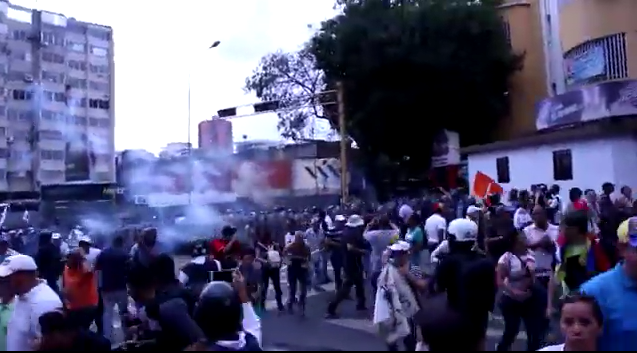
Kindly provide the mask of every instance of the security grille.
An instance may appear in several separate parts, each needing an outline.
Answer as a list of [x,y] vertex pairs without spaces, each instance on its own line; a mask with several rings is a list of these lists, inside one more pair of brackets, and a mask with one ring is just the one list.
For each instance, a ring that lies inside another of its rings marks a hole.
[[580,86],[594,83],[627,78],[628,74],[626,39],[626,33],[619,33],[585,42],[578,46],[568,51],[564,56],[566,79],[566,85],[570,89]]

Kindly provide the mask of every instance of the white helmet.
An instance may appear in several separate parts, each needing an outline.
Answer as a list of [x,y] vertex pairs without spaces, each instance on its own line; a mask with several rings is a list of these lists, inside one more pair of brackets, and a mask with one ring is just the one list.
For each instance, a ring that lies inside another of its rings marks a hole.
[[474,222],[468,219],[464,218],[459,218],[454,220],[449,224],[448,229],[448,234],[454,235],[455,241],[460,242],[475,241],[477,237],[478,233],[478,225]]

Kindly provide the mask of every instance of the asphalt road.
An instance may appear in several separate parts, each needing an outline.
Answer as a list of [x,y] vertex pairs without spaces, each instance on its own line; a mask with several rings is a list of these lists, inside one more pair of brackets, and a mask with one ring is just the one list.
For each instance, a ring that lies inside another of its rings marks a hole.
[[[338,309],[339,319],[325,319],[325,314],[328,302],[334,296],[334,284],[330,283],[323,286],[321,291],[311,290],[308,294],[305,317],[295,314],[279,313],[276,308],[273,289],[270,288],[266,305],[267,312],[262,315],[263,345],[265,350],[276,351],[373,351],[386,350],[386,345],[379,337],[376,329],[371,322],[373,303],[370,291],[367,291],[368,312],[360,312],[355,310],[355,302],[349,300],[342,303]],[[487,350],[495,350],[495,347],[503,332],[504,324],[501,316],[494,314],[490,321],[487,336]],[[526,335],[523,328],[511,350],[518,351],[526,350]],[[281,279],[284,303],[287,303],[289,285],[287,281],[286,271],[282,271]],[[176,271],[190,259],[179,256],[176,260]],[[119,341],[122,336],[119,321],[113,324],[117,328]]]

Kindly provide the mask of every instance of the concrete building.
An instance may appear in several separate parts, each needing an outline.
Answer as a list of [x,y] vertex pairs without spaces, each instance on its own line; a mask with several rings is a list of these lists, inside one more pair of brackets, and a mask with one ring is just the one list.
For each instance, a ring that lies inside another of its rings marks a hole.
[[538,105],[545,98],[559,95],[588,86],[606,82],[637,78],[637,23],[631,18],[637,9],[637,0],[507,0],[501,9],[513,50],[525,54],[524,69],[512,77],[512,87],[509,93],[512,103],[512,111],[509,119],[503,119],[500,129],[496,134],[496,140],[507,140],[529,135],[537,130],[536,122]]
[[0,0],[0,112],[0,191],[23,191],[38,190],[40,185],[74,182],[111,182],[115,180],[114,121],[114,72],[112,31],[110,27],[82,22],[63,15],[19,7]]
[[637,149],[637,24],[633,16],[637,11],[637,0],[539,0],[517,1],[510,0],[501,7],[514,51],[526,53],[524,69],[513,77],[511,92],[512,112],[509,118],[504,120],[497,134],[500,141],[484,146],[472,146],[462,150],[468,157],[469,179],[479,172],[487,174],[507,190],[514,188],[527,188],[532,184],[559,184],[565,194],[569,187],[599,189],[604,181],[637,188],[633,175],[637,169],[630,158]]
[[204,149],[220,153],[233,154],[233,131],[231,120],[214,117],[210,120],[203,121],[198,124],[198,147]]

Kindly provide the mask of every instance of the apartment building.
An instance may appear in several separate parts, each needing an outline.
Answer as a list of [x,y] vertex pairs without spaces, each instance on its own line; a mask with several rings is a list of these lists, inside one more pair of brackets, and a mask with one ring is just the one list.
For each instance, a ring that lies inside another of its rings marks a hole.
[[0,0],[0,91],[0,191],[37,191],[41,185],[60,184],[71,182],[111,182],[115,180],[114,121],[114,73],[112,28],[79,21],[59,14],[19,7]]
[[[540,106],[550,97],[559,102],[559,97],[576,91],[594,87],[606,92],[609,84],[637,79],[637,22],[633,19],[637,10],[637,1],[633,0],[508,0],[500,7],[513,50],[525,55],[524,68],[512,78],[512,86],[509,94],[512,105],[511,117],[503,120],[495,140],[507,140],[528,136],[547,124],[538,122]],[[565,112],[556,112],[555,116],[562,116]],[[579,114],[580,120],[584,119],[585,114]],[[585,99],[584,105],[593,103]],[[583,110],[583,105],[575,110]],[[574,117],[570,117],[569,122],[573,122]]]

